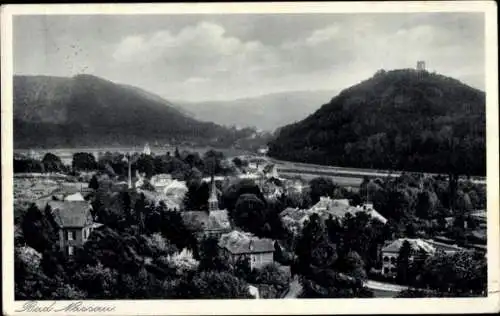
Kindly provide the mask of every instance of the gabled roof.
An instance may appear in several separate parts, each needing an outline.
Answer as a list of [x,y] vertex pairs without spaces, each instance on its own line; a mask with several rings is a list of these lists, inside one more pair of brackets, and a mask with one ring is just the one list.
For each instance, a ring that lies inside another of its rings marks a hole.
[[90,212],[91,206],[87,201],[41,201],[36,204],[42,212],[48,204],[51,207],[55,222],[62,228],[71,227],[79,228],[81,227],[85,227],[92,224],[92,217]]
[[232,232],[222,235],[219,241],[219,247],[227,249],[230,253],[235,254],[255,253],[259,253],[274,252],[274,244],[273,240],[265,238],[259,238],[250,233],[233,230]]
[[426,240],[427,242],[437,250],[440,250],[446,252],[456,252],[464,250],[464,248],[462,248],[456,245],[452,245],[432,240]]
[[422,239],[400,238],[398,239],[393,241],[388,244],[382,248],[382,252],[387,252],[398,253],[404,242],[404,241],[408,241],[413,250],[416,251],[422,250],[429,253],[433,253],[436,249],[430,244],[426,241]]

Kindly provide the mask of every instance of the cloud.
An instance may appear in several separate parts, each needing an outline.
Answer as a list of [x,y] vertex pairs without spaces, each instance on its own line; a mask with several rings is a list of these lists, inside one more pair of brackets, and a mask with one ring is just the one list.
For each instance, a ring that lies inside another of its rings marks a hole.
[[[72,75],[82,69],[114,81],[138,86],[172,99],[227,99],[288,90],[342,89],[365,79],[381,68],[389,69],[414,67],[417,60],[425,60],[430,69],[463,80],[480,88],[484,85],[484,39],[483,16],[475,14],[380,14],[278,15],[206,15],[139,17],[89,18],[46,18],[34,24],[31,18],[15,27],[15,72],[22,73]],[[73,43],[84,50],[75,55],[70,47]],[[66,61],[65,56],[75,56]],[[39,30],[32,30],[35,25]]]

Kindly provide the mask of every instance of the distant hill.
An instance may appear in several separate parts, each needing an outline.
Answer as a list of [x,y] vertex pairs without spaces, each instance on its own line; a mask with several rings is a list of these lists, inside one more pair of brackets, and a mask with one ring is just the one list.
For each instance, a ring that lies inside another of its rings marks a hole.
[[464,84],[457,80],[438,74],[418,71],[411,69],[379,71],[371,78],[344,90],[329,102],[303,120],[283,127],[274,141],[270,143],[269,155],[278,159],[321,164],[366,168],[392,169],[444,173],[455,173],[485,175],[486,154],[485,135],[485,93]]
[[182,101],[176,102],[177,104],[198,119],[211,121],[221,125],[245,127],[252,126],[262,130],[272,131],[278,127],[295,122],[304,118],[313,111],[319,108],[321,104],[327,103],[335,93],[331,91],[322,90],[318,91],[294,91],[269,94],[255,97],[238,99],[229,101],[184,102]]
[[134,145],[152,142],[168,143],[187,141],[207,145],[228,146],[241,136],[237,132],[210,122],[201,122],[191,117],[183,110],[158,96],[135,87],[117,84],[101,78],[89,75],[78,75],[71,78],[40,76],[14,76],[14,148],[39,148],[97,146]]

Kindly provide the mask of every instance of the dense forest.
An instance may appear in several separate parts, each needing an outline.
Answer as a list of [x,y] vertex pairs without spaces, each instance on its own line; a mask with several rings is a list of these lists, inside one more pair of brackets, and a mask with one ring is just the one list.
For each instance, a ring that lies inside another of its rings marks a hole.
[[457,80],[437,74],[409,69],[388,71],[380,70],[373,77],[345,90],[304,120],[281,128],[278,137],[270,143],[270,155],[278,159],[312,163],[365,168],[418,171],[453,174],[485,175],[486,156],[485,93],[470,87]]
[[117,84],[91,75],[78,75],[71,78],[40,76],[14,76],[14,148],[43,147],[47,148],[62,147],[103,146],[119,145],[124,146],[147,142],[193,142],[201,145],[230,146],[238,139],[250,136],[254,131],[247,129],[241,130],[226,128],[213,123],[197,121],[167,100],[138,88]]

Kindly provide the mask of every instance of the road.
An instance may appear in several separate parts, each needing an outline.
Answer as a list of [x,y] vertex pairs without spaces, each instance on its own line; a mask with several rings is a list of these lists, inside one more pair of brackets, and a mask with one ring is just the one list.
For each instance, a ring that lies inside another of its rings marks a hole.
[[[399,285],[370,280],[369,280],[364,283],[364,286],[376,292],[385,292],[384,297],[394,297],[398,293],[409,288]],[[298,298],[302,290],[302,287],[297,277],[295,277],[292,281],[289,286],[289,290],[283,298],[288,299]],[[378,297],[378,295],[375,296]]]
[[[269,161],[276,164],[277,170],[280,174],[289,175],[329,176],[331,177],[344,179],[351,183],[361,183],[364,176],[373,177],[385,177],[389,176],[397,177],[401,175],[402,171],[394,171],[370,169],[353,168],[321,165],[284,161],[273,159],[269,159]],[[486,177],[471,177],[470,181],[476,184],[486,185]],[[424,173],[424,175],[431,176],[435,176],[438,174],[430,173]],[[460,179],[460,181],[467,181],[464,179]]]
[[404,286],[389,283],[385,283],[377,281],[369,280],[367,281],[366,281],[364,285],[368,288],[374,290],[393,292],[397,293],[407,289],[409,288]]

